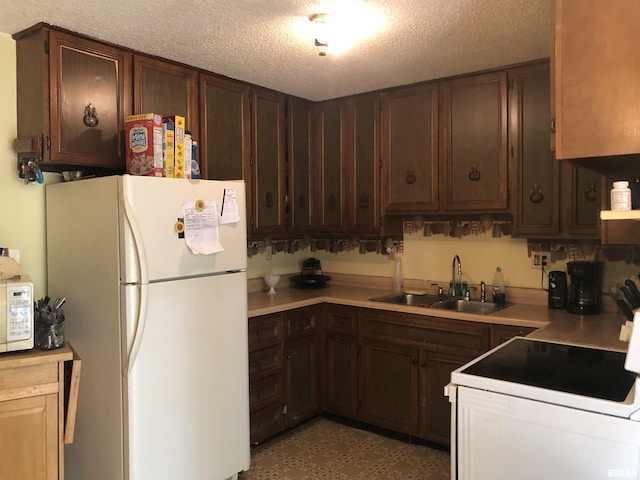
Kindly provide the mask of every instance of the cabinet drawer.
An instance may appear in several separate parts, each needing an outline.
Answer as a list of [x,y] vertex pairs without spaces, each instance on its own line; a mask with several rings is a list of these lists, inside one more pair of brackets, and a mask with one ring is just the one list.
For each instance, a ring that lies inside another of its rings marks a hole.
[[0,370],[0,391],[5,390],[15,390],[47,384],[56,384],[56,392],[57,386],[59,370],[58,371],[59,364],[55,363],[45,363],[34,365],[22,366],[4,369]]
[[481,353],[487,351],[490,345],[490,326],[473,324],[469,322],[445,319],[423,318],[425,317],[397,314],[390,317],[388,313],[372,312],[367,311],[363,320],[363,328],[366,336],[384,339],[391,337],[395,340],[405,340],[414,344],[423,345],[430,350],[448,352],[452,349],[459,349],[464,352],[471,352]]
[[250,409],[252,412],[260,409],[274,402],[281,401],[282,397],[282,387],[281,376],[276,374],[258,381],[251,382],[249,386]]
[[332,332],[354,335],[357,334],[357,309],[352,307],[332,306],[328,307],[325,316],[326,327],[327,331]]
[[273,345],[279,344],[281,337],[281,328],[282,316],[279,314],[275,315],[270,315],[249,319],[248,332],[248,341],[249,351],[258,350]]
[[282,412],[282,404],[277,403],[250,414],[250,441],[253,443],[263,440],[269,436],[279,432],[281,430],[283,413]]
[[294,310],[285,314],[285,323],[286,339],[288,340],[304,336],[312,335],[316,332],[317,318],[317,307],[311,307]]
[[279,346],[275,346],[269,348],[249,353],[249,371],[250,381],[260,378],[263,378],[269,375],[277,373],[280,371],[282,363],[282,350]]

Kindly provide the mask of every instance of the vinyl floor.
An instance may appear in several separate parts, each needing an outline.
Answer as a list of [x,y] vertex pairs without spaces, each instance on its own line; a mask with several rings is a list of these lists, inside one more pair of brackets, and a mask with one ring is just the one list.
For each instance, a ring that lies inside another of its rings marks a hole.
[[411,444],[339,423],[319,417],[283,435],[252,448],[251,459],[251,468],[240,476],[240,480],[416,480],[450,480],[450,456],[447,452],[419,445]]

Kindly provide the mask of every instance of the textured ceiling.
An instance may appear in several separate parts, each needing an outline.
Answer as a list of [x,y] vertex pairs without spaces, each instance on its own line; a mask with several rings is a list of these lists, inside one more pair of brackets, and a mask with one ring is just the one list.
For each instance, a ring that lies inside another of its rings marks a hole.
[[[0,32],[12,34],[39,22],[44,22],[134,49],[312,100],[321,100],[549,57],[550,41],[550,0],[332,0],[137,0],[0,0]],[[321,57],[313,43],[314,35],[308,17],[314,13],[329,13],[346,4],[376,9],[383,18],[384,26],[376,36],[363,40],[342,55]]]

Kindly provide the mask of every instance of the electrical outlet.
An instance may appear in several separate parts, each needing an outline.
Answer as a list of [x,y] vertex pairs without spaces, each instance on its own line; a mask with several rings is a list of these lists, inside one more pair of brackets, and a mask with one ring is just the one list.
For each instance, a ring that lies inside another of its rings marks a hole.
[[534,270],[540,270],[544,263],[544,266],[548,265],[549,258],[550,256],[549,252],[541,252],[535,251],[531,253],[531,268]]

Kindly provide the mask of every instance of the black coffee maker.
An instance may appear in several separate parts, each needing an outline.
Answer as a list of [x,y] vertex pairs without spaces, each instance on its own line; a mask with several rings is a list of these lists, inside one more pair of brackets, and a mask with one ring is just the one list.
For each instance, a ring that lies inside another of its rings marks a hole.
[[569,288],[567,303],[567,311],[574,314],[587,315],[597,314],[601,312],[602,308],[602,287],[603,263],[594,261],[573,261],[567,263],[567,270],[570,277],[571,284]]

